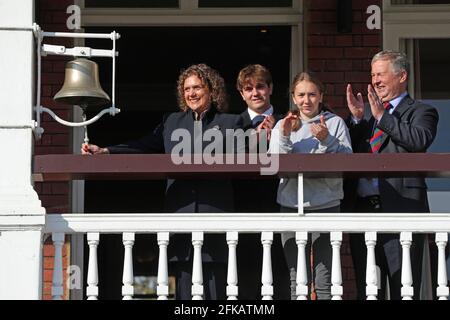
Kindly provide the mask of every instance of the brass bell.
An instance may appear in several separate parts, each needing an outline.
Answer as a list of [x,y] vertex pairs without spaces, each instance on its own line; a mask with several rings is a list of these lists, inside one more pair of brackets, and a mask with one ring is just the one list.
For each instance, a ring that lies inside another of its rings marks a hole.
[[88,106],[100,106],[110,102],[110,98],[101,87],[98,74],[98,66],[95,62],[82,58],[67,62],[65,70],[65,78],[63,86],[58,93],[54,96],[54,100],[69,105],[78,105],[85,109]]

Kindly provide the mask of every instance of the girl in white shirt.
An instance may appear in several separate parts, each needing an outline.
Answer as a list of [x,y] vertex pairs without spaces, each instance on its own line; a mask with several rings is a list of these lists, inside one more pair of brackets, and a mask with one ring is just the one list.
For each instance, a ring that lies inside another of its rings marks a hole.
[[[283,119],[279,121],[272,132],[272,136],[270,142],[269,153],[352,153],[349,132],[343,119],[331,112],[323,105],[324,87],[320,80],[305,72],[297,75],[294,79],[291,90],[292,98],[298,109],[292,111]],[[343,197],[343,183],[341,178],[306,178],[303,183],[304,201],[303,205],[305,213],[319,213],[330,212],[335,213],[340,211],[340,201]],[[331,299],[331,265],[332,251],[329,239],[329,233],[322,233],[312,236],[314,262],[313,271],[313,276],[308,275],[309,279],[313,278],[317,299]],[[282,178],[279,185],[277,199],[282,212],[298,212],[297,178]],[[291,284],[293,299],[295,295],[295,289],[297,248],[293,232],[282,235],[284,249],[286,258],[291,274]],[[307,259],[311,256],[307,253]]]

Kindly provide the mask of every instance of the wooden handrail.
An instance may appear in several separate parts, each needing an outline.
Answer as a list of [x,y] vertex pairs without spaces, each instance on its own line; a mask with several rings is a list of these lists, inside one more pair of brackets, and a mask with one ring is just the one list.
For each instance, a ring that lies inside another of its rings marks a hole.
[[[175,165],[168,154],[133,154],[85,156],[80,155],[61,154],[57,155],[38,155],[34,157],[33,176],[35,182],[52,181],[91,180],[145,180],[175,178],[266,178],[272,176],[261,176],[261,168],[267,168],[269,165],[255,164],[217,164],[211,165],[203,164]],[[296,176],[300,171],[307,177],[395,176],[450,177],[450,154],[406,153],[393,153],[389,154],[287,154],[279,155],[279,164],[278,177]],[[248,157],[244,163],[249,163]]]

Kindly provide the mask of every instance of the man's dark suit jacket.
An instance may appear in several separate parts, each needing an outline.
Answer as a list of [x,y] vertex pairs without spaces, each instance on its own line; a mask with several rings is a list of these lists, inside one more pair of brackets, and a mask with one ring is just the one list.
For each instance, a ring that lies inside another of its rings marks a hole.
[[[377,126],[386,133],[383,136],[379,153],[424,153],[432,143],[436,135],[439,116],[436,109],[419,101],[415,101],[408,94],[394,110],[392,114],[385,112]],[[405,177],[401,178],[379,178],[379,185],[380,197],[383,212],[429,212],[425,179],[421,177]],[[364,118],[356,125],[349,118],[347,121],[350,131],[354,153],[371,153],[369,141],[375,128],[375,120],[372,116],[370,106],[366,106]],[[345,209],[349,209],[349,203],[355,203],[357,182],[355,180],[351,187],[347,188]]]
[[[371,113],[370,105],[365,106],[365,115],[359,124],[354,124],[350,119],[346,120],[350,130],[353,151],[361,153],[371,153],[370,139],[376,126],[386,133],[382,136],[381,147],[378,153],[424,153],[432,143],[436,135],[438,119],[438,113],[433,107],[412,99],[407,95],[394,110],[392,114],[385,112],[377,125]],[[413,213],[429,212],[427,189],[424,178],[420,177],[407,177],[385,178],[381,177],[378,179],[382,212]],[[393,280],[390,284],[392,299],[400,299],[401,277],[401,256],[402,248],[398,240],[399,234],[381,234],[378,239],[376,255],[383,254],[376,259],[382,264],[382,273],[389,272]],[[365,296],[365,279],[366,249],[363,236],[358,234],[351,234],[350,242],[357,280],[358,295],[361,300]],[[421,278],[422,255],[424,239],[422,234],[414,234],[411,252],[413,279],[415,285],[414,300],[419,298]],[[344,179],[344,186],[345,197],[341,207],[343,212],[353,212],[356,203],[358,179]]]
[[[262,263],[262,247],[260,234],[239,234],[239,244],[237,249],[239,287],[239,300],[251,300],[260,299],[260,290]],[[279,205],[276,203],[279,180],[277,176],[273,176],[260,179],[238,179],[234,180],[234,184],[236,211],[240,213],[250,212],[255,213],[280,212]],[[274,293],[274,299],[279,300],[286,300],[290,299],[289,283],[289,271],[287,267],[282,247],[280,234],[276,234],[272,246],[273,277]],[[243,130],[254,129],[251,119],[247,110],[241,113]],[[281,120],[284,116],[273,114],[276,121]]]
[[[276,201],[279,181],[277,177],[275,176],[269,178],[246,180],[239,180],[235,181],[235,196],[236,210],[239,212],[254,212],[258,213],[267,212],[279,212],[279,207]],[[243,130],[254,129],[248,112],[247,110],[240,114],[242,121]],[[276,122],[282,119],[283,115],[273,114]]]
[[[234,206],[233,191],[231,181],[226,179],[168,179],[167,184],[164,211],[174,213],[209,213],[234,212]],[[122,144],[108,147],[110,153],[163,153],[170,154],[174,148],[180,141],[171,141],[171,135],[177,129],[186,129],[190,132],[192,151],[194,142],[194,114],[190,109],[185,112],[178,112],[165,115],[163,121],[152,132],[140,139]],[[202,120],[202,132],[209,129],[222,131],[224,139],[223,145],[225,149],[225,129],[233,129],[242,128],[242,119],[237,115],[220,113],[211,107]],[[227,247],[224,234],[219,236],[207,234],[204,240],[204,245],[202,249],[204,262],[218,261],[227,261]],[[169,255],[172,261],[185,261],[189,259],[192,246],[190,240],[190,236],[171,237],[171,245],[169,245]],[[211,142],[204,142],[202,150]]]

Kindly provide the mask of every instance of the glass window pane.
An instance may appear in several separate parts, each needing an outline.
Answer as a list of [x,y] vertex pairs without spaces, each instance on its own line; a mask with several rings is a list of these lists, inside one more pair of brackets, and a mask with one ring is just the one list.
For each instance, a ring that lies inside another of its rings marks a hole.
[[[450,153],[450,145],[447,140],[450,135],[450,104],[450,83],[448,79],[448,75],[450,71],[450,39],[421,39],[414,42],[415,50],[415,76],[416,98],[434,106],[438,110],[439,116],[438,129],[436,137],[428,152],[439,153]],[[450,179],[436,178],[426,180],[430,191],[435,192],[446,192],[450,191]],[[436,198],[430,200],[432,211],[438,212],[443,208],[441,199]],[[432,193],[435,198],[438,194]],[[449,194],[445,198],[447,202]]]
[[199,7],[212,7],[216,8],[223,7],[282,7],[292,7],[292,0],[199,0]]
[[179,8],[179,0],[85,0],[85,7],[88,8],[92,7],[105,8]]
[[417,77],[415,78],[418,96],[422,99],[450,99],[450,82],[447,77],[450,73],[450,39],[421,39],[415,41],[415,51],[416,65],[415,69]]

